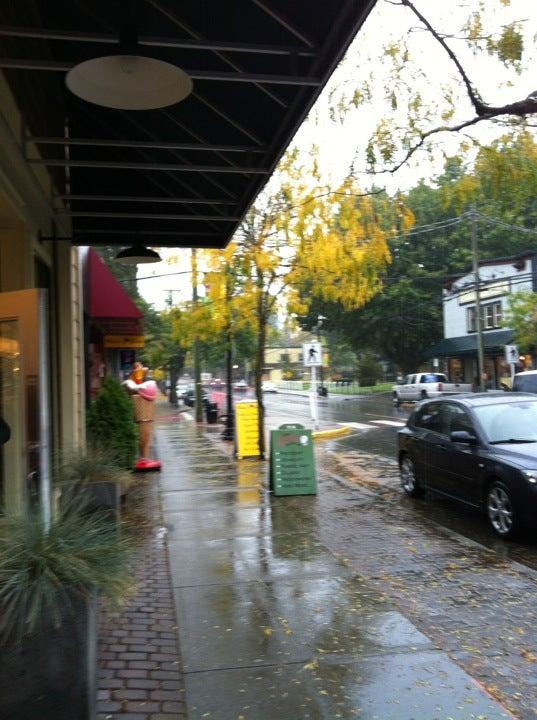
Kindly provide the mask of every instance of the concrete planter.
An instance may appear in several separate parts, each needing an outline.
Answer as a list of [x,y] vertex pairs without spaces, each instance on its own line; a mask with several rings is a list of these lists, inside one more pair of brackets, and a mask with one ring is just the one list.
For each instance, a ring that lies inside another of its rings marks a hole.
[[75,597],[71,599],[71,608],[65,612],[60,628],[55,628],[50,618],[44,620],[42,627],[35,635],[23,637],[20,641],[12,641],[0,647],[0,720],[94,720],[96,712],[96,685],[97,603],[96,598],[86,599]]
[[84,487],[84,491],[87,497],[90,510],[106,512],[118,525],[120,521],[121,503],[121,490],[120,483],[103,481],[99,482],[89,483]]

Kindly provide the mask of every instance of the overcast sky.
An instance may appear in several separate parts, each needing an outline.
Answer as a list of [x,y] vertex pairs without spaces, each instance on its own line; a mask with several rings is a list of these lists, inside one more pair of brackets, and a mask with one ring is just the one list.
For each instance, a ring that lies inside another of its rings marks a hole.
[[[416,70],[415,81],[425,102],[435,97],[445,85],[455,87],[457,111],[453,121],[470,118],[472,114],[467,97],[451,80],[455,75],[452,63],[438,43],[425,32],[418,30],[418,23],[407,10],[379,0],[342,62],[335,72],[303,125],[291,143],[307,154],[314,143],[319,149],[319,164],[326,182],[337,184],[348,174],[350,165],[357,151],[355,169],[365,168],[363,155],[368,139],[379,121],[389,110],[385,102],[385,86],[390,84],[390,77],[382,60],[383,48],[390,42],[407,41]],[[498,0],[487,0],[484,4],[478,0],[437,2],[418,0],[417,5],[434,26],[455,35],[469,13],[480,5],[487,5],[484,30],[497,29],[515,19],[523,21],[520,26],[525,36],[527,50],[523,70],[519,75],[486,56],[475,57],[467,48],[465,43],[455,40],[451,43],[485,102],[499,104],[521,99],[537,88],[535,41],[534,35],[537,29],[537,1],[513,0],[506,7]],[[189,282],[190,251],[162,249],[161,255],[168,262],[138,266],[138,277],[160,276],[139,281],[139,289],[143,296],[159,310],[164,308],[171,288],[174,303],[188,299],[191,293]],[[442,171],[443,152],[457,153],[461,137],[442,134],[437,141],[438,150],[431,161],[427,153],[419,153],[396,173],[374,176],[375,185],[386,187],[389,192],[410,187],[423,177],[429,180]],[[349,113],[343,124],[335,123],[329,118],[330,98],[337,98],[341,91],[360,88],[370,73],[374,74],[375,95],[372,102]],[[499,127],[483,123],[471,132],[482,142],[489,142],[503,132]],[[362,172],[359,177],[363,187],[369,187],[374,179]],[[398,113],[402,123],[406,117],[406,107],[400,107]]]

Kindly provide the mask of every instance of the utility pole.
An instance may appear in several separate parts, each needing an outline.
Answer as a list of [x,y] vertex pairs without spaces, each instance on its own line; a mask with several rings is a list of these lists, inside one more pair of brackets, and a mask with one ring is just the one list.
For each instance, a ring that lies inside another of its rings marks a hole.
[[234,425],[233,402],[233,337],[231,323],[232,320],[231,315],[231,270],[228,262],[226,263],[225,270],[225,288],[227,320],[226,335],[226,417],[225,429],[222,434],[222,439],[229,441],[234,440]]
[[[200,356],[199,339],[197,334],[194,334],[192,353],[193,357],[195,410],[195,419],[197,423],[201,423],[203,419],[202,394]],[[192,284],[192,299],[195,312],[198,302],[198,290],[197,286],[198,282],[197,262],[196,249],[192,247],[191,254]]]
[[484,355],[483,332],[481,307],[480,284],[477,230],[477,214],[474,206],[470,212],[471,224],[471,241],[472,247],[473,269],[475,284],[475,294],[476,302],[475,306],[477,339],[478,390],[480,392],[486,390],[483,383],[484,371]]

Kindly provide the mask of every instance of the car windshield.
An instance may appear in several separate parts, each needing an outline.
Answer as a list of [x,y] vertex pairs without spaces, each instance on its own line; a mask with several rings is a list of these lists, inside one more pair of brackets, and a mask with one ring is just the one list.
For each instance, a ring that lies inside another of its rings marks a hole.
[[515,376],[513,384],[513,390],[520,392],[537,393],[537,374],[533,374],[529,375],[523,375]]
[[442,374],[429,373],[422,376],[422,382],[427,383],[446,382],[446,376]]
[[501,403],[474,407],[474,411],[482,427],[488,442],[493,444],[512,443],[537,442],[537,401],[527,401]]

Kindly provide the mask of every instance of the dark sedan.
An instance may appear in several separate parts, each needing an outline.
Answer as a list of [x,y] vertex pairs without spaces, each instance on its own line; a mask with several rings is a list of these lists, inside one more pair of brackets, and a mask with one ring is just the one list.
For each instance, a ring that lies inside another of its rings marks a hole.
[[537,396],[529,394],[510,394],[491,392],[437,399],[420,403],[410,417],[405,428],[398,432],[398,451],[402,487],[409,496],[416,496],[430,490],[484,510],[494,531],[503,538],[512,537],[524,528],[532,529],[537,526]]
[[[182,395],[183,400],[184,404],[190,407],[194,407],[195,403],[195,393],[194,388],[188,388]],[[209,396],[208,392],[204,389],[202,389],[201,396],[202,404],[205,405],[209,400]]]

